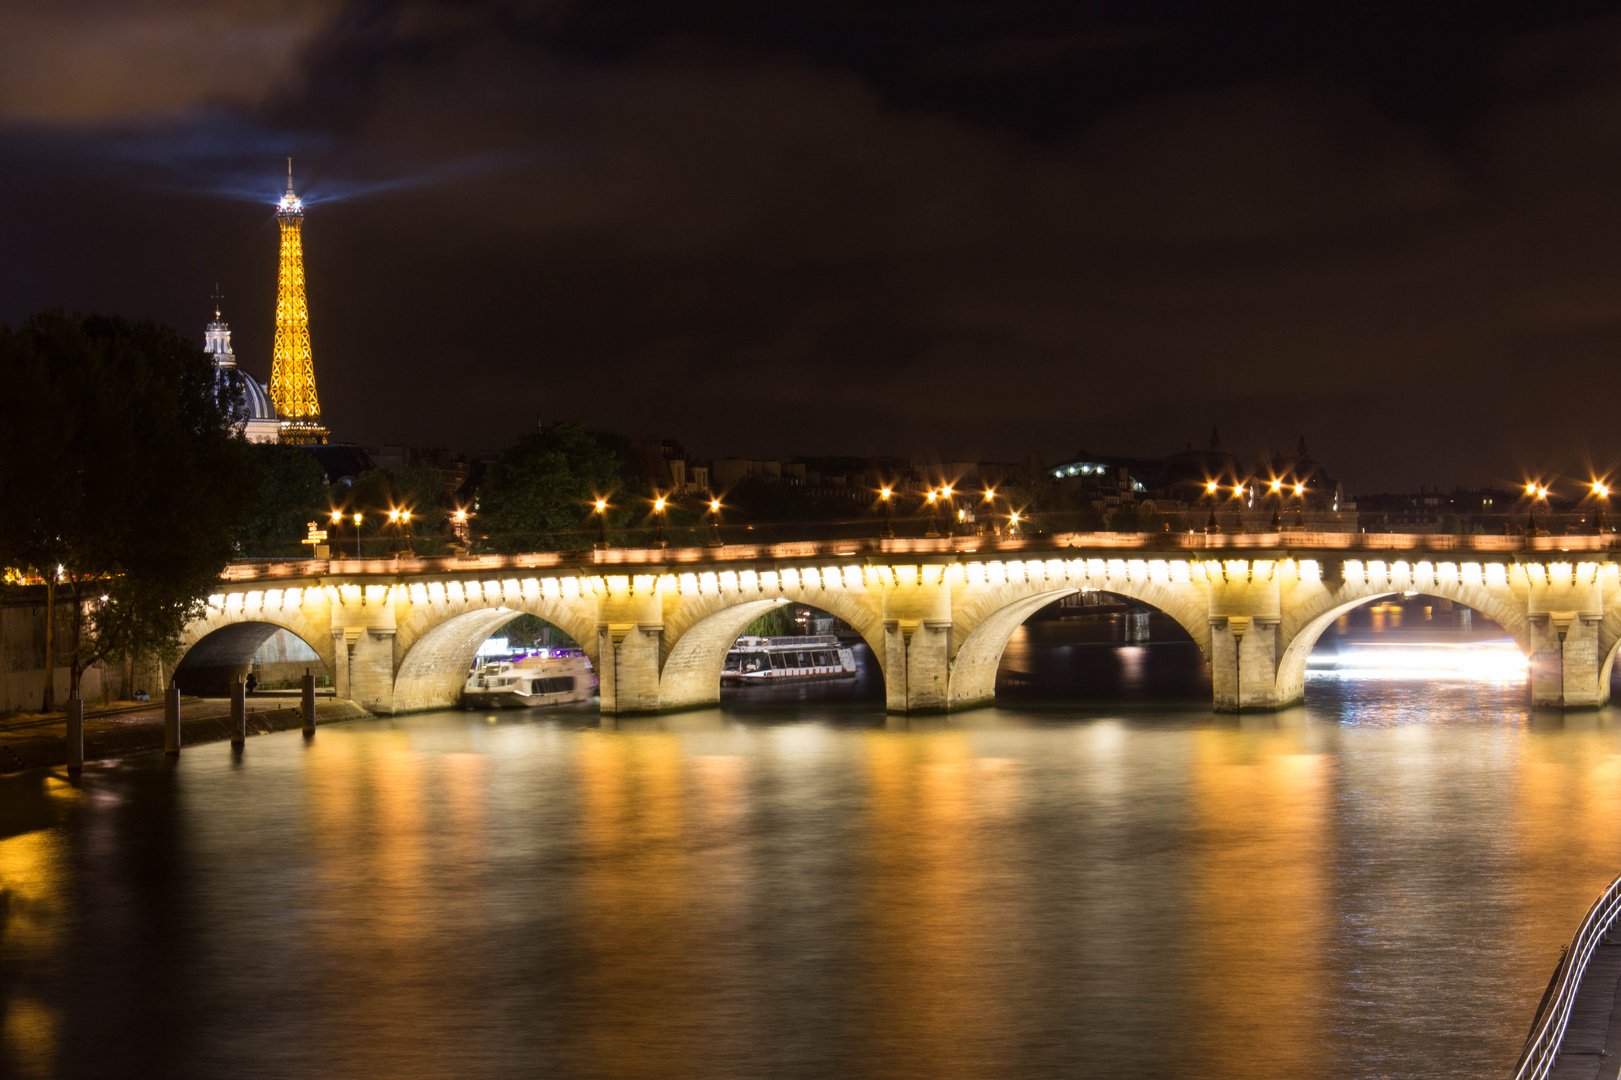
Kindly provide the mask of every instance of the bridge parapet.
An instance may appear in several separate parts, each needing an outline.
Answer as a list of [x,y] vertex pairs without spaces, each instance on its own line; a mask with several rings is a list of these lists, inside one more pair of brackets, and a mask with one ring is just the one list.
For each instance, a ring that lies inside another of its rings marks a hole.
[[737,632],[774,603],[804,603],[842,617],[869,642],[885,680],[887,706],[900,713],[965,708],[993,700],[995,671],[1010,635],[1035,609],[1078,591],[1108,591],[1165,611],[1188,631],[1210,661],[1217,709],[1271,709],[1301,700],[1307,656],[1319,635],[1339,614],[1380,597],[1423,592],[1474,608],[1503,625],[1531,659],[1533,700],[1547,706],[1602,705],[1621,629],[1621,580],[1608,537],[1458,537],[1294,533],[1223,536],[1196,534],[1083,534],[1007,539],[969,537],[450,557],[441,559],[297,560],[232,564],[204,617],[187,630],[190,644],[228,622],[261,621],[294,629],[331,662],[335,683],[369,708],[383,712],[448,706],[455,702],[479,642],[525,611],[558,624],[586,649],[600,673],[603,712],[654,712],[718,702],[721,663]]

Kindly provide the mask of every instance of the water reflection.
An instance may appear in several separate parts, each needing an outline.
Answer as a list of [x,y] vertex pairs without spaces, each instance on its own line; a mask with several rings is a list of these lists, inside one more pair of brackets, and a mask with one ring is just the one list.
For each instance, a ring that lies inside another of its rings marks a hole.
[[1326,888],[1329,775],[1327,763],[1297,731],[1207,730],[1196,733],[1191,781],[1193,842],[1188,866],[1189,929],[1186,949],[1188,1040],[1212,1075],[1280,1078],[1321,1073],[1326,1015],[1308,1004],[1323,1000],[1327,975],[1323,944],[1330,903]]
[[762,723],[725,709],[600,731],[583,716],[430,715],[254,738],[238,763],[224,746],[193,747],[177,766],[149,757],[87,769],[80,791],[36,775],[1,778],[0,1075],[599,1077],[1460,1077],[1496,1073],[1512,1060],[1562,941],[1621,860],[1621,733],[1610,712],[1534,721],[1510,688],[1487,685],[1443,693],[1336,682],[1309,709],[1233,720],[1195,709],[1086,719],[1006,708],[897,725],[774,708]]

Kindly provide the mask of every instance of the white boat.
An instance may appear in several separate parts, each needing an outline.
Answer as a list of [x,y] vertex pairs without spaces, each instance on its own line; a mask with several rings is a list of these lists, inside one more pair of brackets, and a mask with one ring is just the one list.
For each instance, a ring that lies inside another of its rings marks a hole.
[[728,653],[723,668],[722,685],[746,685],[806,679],[854,678],[856,671],[853,649],[841,644],[836,636],[828,634],[778,637],[741,636]]
[[480,664],[471,672],[464,687],[464,707],[468,709],[481,708],[531,708],[553,706],[586,701],[592,696],[597,684],[588,659],[580,652],[530,657],[519,661],[493,661]]

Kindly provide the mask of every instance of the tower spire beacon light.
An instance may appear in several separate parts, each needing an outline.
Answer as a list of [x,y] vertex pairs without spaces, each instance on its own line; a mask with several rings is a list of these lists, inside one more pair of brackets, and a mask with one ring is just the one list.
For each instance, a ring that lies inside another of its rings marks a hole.
[[276,206],[281,238],[275,332],[270,389],[271,401],[282,418],[281,442],[295,444],[318,444],[327,442],[328,430],[321,425],[314,373],[302,252],[301,232],[304,210],[292,184],[292,158],[288,158],[288,189]]

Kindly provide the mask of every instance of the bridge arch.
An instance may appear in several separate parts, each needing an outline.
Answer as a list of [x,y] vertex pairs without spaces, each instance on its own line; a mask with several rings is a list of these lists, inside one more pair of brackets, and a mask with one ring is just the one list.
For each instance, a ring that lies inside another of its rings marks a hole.
[[[1015,631],[1041,608],[1083,590],[1079,587],[1048,582],[1026,582],[990,587],[964,607],[963,618],[953,624],[954,655],[948,680],[947,707],[954,710],[989,704],[995,700],[995,677],[1007,645]],[[1208,657],[1210,632],[1207,609],[1155,581],[1112,581],[1106,591],[1160,611],[1176,620]]]
[[744,599],[739,593],[705,593],[666,616],[664,645],[659,680],[659,701],[663,708],[686,708],[717,703],[724,660],[740,633],[762,614],[783,603],[795,603],[824,611],[841,619],[859,633],[870,648],[881,678],[884,674],[881,624],[872,611],[841,589],[808,589],[785,587],[773,598]]
[[1297,702],[1303,699],[1305,675],[1309,658],[1321,636],[1337,619],[1363,606],[1395,596],[1427,596],[1449,601],[1472,610],[1498,623],[1511,637],[1524,655],[1531,657],[1530,629],[1524,614],[1516,610],[1505,600],[1483,587],[1437,582],[1430,586],[1409,590],[1347,585],[1308,604],[1293,614],[1290,621],[1296,625],[1278,664],[1276,679],[1277,701]]
[[532,614],[559,627],[579,645],[595,665],[594,632],[588,622],[568,608],[541,600],[524,600],[507,604],[479,605],[458,611],[443,611],[437,620],[412,622],[410,635],[400,644],[403,652],[394,676],[392,711],[396,713],[456,707],[479,646],[499,629],[523,614]]
[[320,668],[320,674],[330,675],[333,669],[330,638],[324,643],[296,619],[250,618],[200,620],[189,625],[182,636],[182,651],[173,671],[174,682],[188,693],[212,696],[225,696],[236,676],[249,672],[259,649],[278,632],[287,631],[316,653],[317,660],[307,666]]

